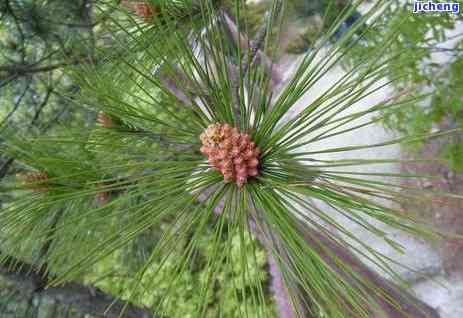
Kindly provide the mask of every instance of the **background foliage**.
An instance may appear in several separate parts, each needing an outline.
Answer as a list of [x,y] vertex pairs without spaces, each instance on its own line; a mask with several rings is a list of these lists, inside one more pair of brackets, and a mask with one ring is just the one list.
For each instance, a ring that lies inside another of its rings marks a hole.
[[[444,127],[448,128],[462,127],[463,115],[463,89],[462,85],[463,49],[462,16],[458,14],[426,13],[412,13],[412,2],[394,0],[374,26],[367,29],[349,52],[344,62],[351,66],[359,62],[371,53],[373,48],[382,45],[393,29],[396,34],[389,48],[381,58],[390,68],[391,73],[390,78],[394,79],[400,76],[399,80],[393,81],[397,95],[392,93],[391,99],[406,99],[412,96],[417,97],[416,105],[398,111],[386,112],[384,119],[384,125],[394,131],[407,135],[421,134]],[[307,2],[303,1],[294,1],[294,7],[300,19],[308,28],[293,41],[288,49],[290,52],[299,53],[311,49],[317,41],[319,32],[332,23],[336,15],[324,14],[328,2],[322,1]],[[449,143],[441,148],[441,157],[452,170],[460,173],[463,169],[462,135],[457,135],[450,138]],[[404,64],[405,70],[395,68],[396,59],[408,59],[408,63]],[[413,151],[419,150],[423,143],[413,143],[406,146]],[[346,7],[348,2],[341,1]],[[319,16],[318,20],[313,18]]]

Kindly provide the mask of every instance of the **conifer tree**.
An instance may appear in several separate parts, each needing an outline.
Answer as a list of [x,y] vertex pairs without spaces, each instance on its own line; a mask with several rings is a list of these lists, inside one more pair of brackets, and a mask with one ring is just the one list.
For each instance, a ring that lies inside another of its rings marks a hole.
[[[357,0],[340,12],[287,82],[282,82],[275,61],[284,14],[285,1],[272,0],[253,39],[249,39],[244,0],[147,0],[143,1],[107,1],[94,4],[94,9],[106,14],[111,23],[105,26],[114,47],[95,47],[102,59],[66,68],[80,89],[78,98],[68,98],[72,104],[95,113],[94,127],[64,126],[48,134],[25,134],[6,128],[1,151],[22,164],[19,174],[7,177],[4,187],[14,198],[1,210],[1,273],[33,290],[71,304],[83,313],[111,317],[180,317],[188,307],[190,317],[413,317],[417,318],[438,317],[437,312],[408,293],[387,257],[369,247],[327,212],[322,210],[311,200],[322,200],[338,214],[352,220],[400,251],[402,247],[374,224],[385,224],[420,238],[437,240],[449,234],[439,232],[393,206],[408,200],[430,201],[449,194],[413,189],[403,192],[397,178],[426,178],[385,172],[355,173],[349,167],[400,161],[396,158],[378,159],[323,160],[322,154],[354,151],[443,136],[457,130],[399,137],[380,144],[317,148],[317,142],[366,127],[381,119],[368,116],[408,106],[412,100],[387,100],[370,106],[367,110],[355,110],[356,103],[384,86],[392,68],[397,76],[411,57],[396,56],[386,69],[381,58],[398,29],[390,29],[383,43],[320,94],[299,113],[293,114],[295,104],[351,51],[389,4],[381,1],[371,7],[338,41],[332,43],[332,36],[361,3]],[[360,255],[397,280],[387,281],[361,262]],[[190,289],[191,302],[182,303],[178,297],[178,285]],[[268,263],[273,289],[267,291],[262,258]],[[105,273],[100,267],[110,259],[113,269]],[[390,177],[388,183],[369,178],[377,176]]]

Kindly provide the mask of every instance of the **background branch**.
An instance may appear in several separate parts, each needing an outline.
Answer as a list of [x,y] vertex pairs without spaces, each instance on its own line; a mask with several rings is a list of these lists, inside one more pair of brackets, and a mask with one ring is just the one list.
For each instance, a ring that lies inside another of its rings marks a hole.
[[[377,288],[383,291],[386,295],[380,295],[368,286],[362,286],[376,302],[384,312],[378,312],[370,307],[372,317],[376,318],[383,317],[386,313],[388,318],[439,318],[440,316],[437,311],[415,297],[397,285],[385,279],[362,263],[352,252],[321,232],[302,224],[301,220],[296,222],[300,232],[304,235],[304,237],[307,243],[326,263],[329,267],[354,286],[358,286],[358,283],[354,282],[351,274],[347,272],[337,265],[340,261],[345,264],[361,277]],[[398,304],[397,308],[393,303]]]
[[[72,305],[78,311],[83,314],[90,314],[98,317],[115,318],[123,317],[126,318],[160,318],[163,316],[157,315],[153,315],[148,309],[137,306],[132,303],[128,303],[125,311],[123,311],[126,303],[110,295],[95,287],[72,282],[66,283],[59,286],[44,288],[49,281],[41,275],[41,271],[28,264],[10,256],[3,256],[3,261],[0,267],[0,275],[10,281],[14,287],[24,295],[39,294],[65,305]],[[122,311],[125,315],[120,315]]]

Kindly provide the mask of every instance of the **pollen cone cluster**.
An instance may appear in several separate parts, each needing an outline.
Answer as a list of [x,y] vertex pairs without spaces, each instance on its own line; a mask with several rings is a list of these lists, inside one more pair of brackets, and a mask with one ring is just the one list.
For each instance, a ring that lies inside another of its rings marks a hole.
[[153,16],[154,16],[159,13],[159,9],[143,1],[131,1],[125,0],[127,1],[122,1],[122,5],[123,5],[127,8],[135,12],[135,14],[143,18],[145,22],[149,22]]
[[47,172],[26,172],[24,173],[18,173],[16,174],[16,178],[22,181],[24,184],[29,185],[33,185],[35,186],[31,189],[35,192],[46,192],[48,191],[48,187],[43,185],[40,185],[40,183],[45,183],[49,178]]
[[96,201],[98,205],[103,205],[108,202],[108,201],[110,197],[110,193],[105,191],[100,192],[96,193],[95,198]]
[[[103,205],[109,201],[111,194],[109,191],[106,191],[102,189],[98,192],[95,195],[95,200],[98,205]],[[99,185],[98,183],[98,188],[103,188],[107,185],[104,183],[100,183]]]
[[202,143],[201,152],[207,156],[209,164],[222,173],[225,182],[236,182],[239,188],[245,183],[249,177],[257,176],[259,173],[259,160],[260,150],[252,140],[248,134],[239,132],[238,129],[234,128],[227,124],[211,124],[200,136]]
[[100,111],[101,112],[98,112],[96,120],[100,125],[106,128],[110,128],[114,126],[114,122],[112,118],[104,112]]

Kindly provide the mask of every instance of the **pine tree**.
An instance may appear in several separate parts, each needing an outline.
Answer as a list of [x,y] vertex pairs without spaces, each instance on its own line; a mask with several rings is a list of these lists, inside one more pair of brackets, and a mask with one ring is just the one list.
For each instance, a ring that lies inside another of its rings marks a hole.
[[[360,2],[347,6],[320,37],[315,48],[306,55],[290,80],[283,84],[274,64],[285,6],[283,1],[272,1],[253,40],[248,39],[244,1],[184,0],[144,1],[110,1],[94,7],[108,14],[109,23],[106,30],[116,46],[95,48],[103,59],[67,68],[71,77],[80,88],[79,96],[69,101],[95,113],[94,127],[65,126],[49,134],[18,133],[12,129],[4,131],[2,151],[21,163],[22,172],[7,178],[4,188],[15,198],[1,211],[2,261],[1,272],[21,281],[35,292],[41,292],[76,307],[80,312],[106,317],[179,317],[187,307],[191,317],[438,317],[438,313],[405,291],[400,278],[390,283],[363,264],[357,256],[368,259],[392,277],[397,277],[387,257],[367,246],[328,213],[319,209],[311,200],[320,200],[400,251],[401,247],[373,224],[377,221],[423,239],[438,240],[448,234],[440,233],[389,204],[413,200],[429,201],[447,194],[417,191],[402,192],[398,181],[381,182],[367,177],[380,176],[394,178],[419,177],[381,172],[361,174],[350,171],[348,167],[400,161],[396,158],[372,160],[322,160],[320,154],[347,152],[440,137],[456,130],[400,137],[385,143],[316,149],[317,142],[367,126],[381,119],[361,120],[371,115],[408,106],[393,99],[372,105],[366,110],[352,110],[357,102],[383,86],[392,69],[383,67],[381,57],[398,30],[391,28],[382,46],[374,47],[371,52],[298,114],[292,114],[295,104],[362,39],[367,21],[370,27],[388,4],[379,1],[334,44],[332,39],[342,22],[350,17]],[[191,302],[184,303],[177,297],[179,285],[190,289]],[[398,75],[411,56],[394,59],[393,72]],[[264,254],[274,290],[266,290],[267,278],[262,276]],[[100,270],[109,259],[114,271]]]
[[[3,99],[1,125],[15,125],[22,129],[28,126],[46,126],[49,120],[53,121],[59,119],[58,113],[62,113],[66,102],[59,98],[58,90],[65,87],[69,90],[73,89],[68,79],[61,70],[69,64],[77,64],[86,63],[96,57],[92,49],[95,44],[94,29],[105,18],[101,16],[93,17],[91,2],[87,0],[71,1],[50,1],[36,0],[32,1],[8,0],[1,3],[0,8],[1,19],[0,24],[0,46],[2,53],[0,60],[0,87]],[[68,109],[66,113],[73,113]],[[2,116],[5,110],[7,115]]]

